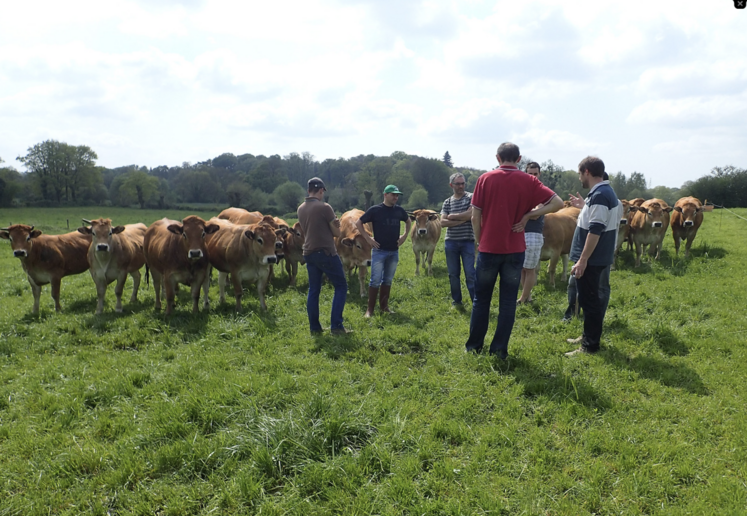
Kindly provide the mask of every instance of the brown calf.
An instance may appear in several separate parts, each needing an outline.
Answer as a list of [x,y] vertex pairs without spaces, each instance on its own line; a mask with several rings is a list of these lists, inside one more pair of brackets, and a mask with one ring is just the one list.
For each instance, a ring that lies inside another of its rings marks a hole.
[[9,227],[0,229],[0,238],[10,240],[14,257],[19,258],[32,290],[34,298],[33,313],[38,314],[42,285],[51,284],[51,294],[55,304],[55,308],[58,312],[62,309],[59,301],[60,293],[61,279],[66,276],[79,274],[88,270],[89,266],[86,256],[92,237],[83,235],[76,231],[61,235],[45,235],[39,230],[35,230],[33,226],[17,224]]
[[[344,269],[348,275],[352,272],[355,267],[358,267],[358,271],[361,297],[367,297],[367,289],[365,285],[367,273],[367,267],[371,266],[372,247],[359,232],[355,225],[356,221],[365,213],[361,210],[357,209],[353,209],[343,214],[340,219],[340,237],[335,237],[335,244],[337,252],[341,259]],[[370,235],[374,234],[370,223],[364,224],[364,228]]]
[[544,241],[540,257],[540,261],[549,260],[548,273],[550,284],[555,287],[555,275],[558,262],[562,257],[563,266],[561,279],[564,283],[567,279],[569,254],[580,209],[570,206],[553,213],[547,214],[544,219],[543,236]]
[[701,203],[697,198],[691,197],[683,197],[676,202],[671,217],[671,225],[675,246],[677,256],[678,256],[681,240],[685,240],[685,258],[687,258],[692,244],[703,221],[703,213],[704,209]]
[[654,198],[646,201],[639,206],[630,206],[630,211],[633,215],[630,227],[630,237],[636,248],[636,267],[640,266],[642,253],[650,246],[649,255],[658,261],[665,234],[669,225],[669,214],[672,210],[664,200]]
[[434,211],[425,209],[415,210],[409,217],[415,222],[411,231],[411,236],[413,251],[415,255],[416,268],[415,275],[419,275],[420,260],[422,255],[424,267],[427,259],[428,265],[428,275],[432,275],[432,264],[435,248],[440,238],[441,233],[440,214]]
[[98,299],[96,314],[102,314],[107,286],[115,280],[116,312],[122,312],[122,294],[128,273],[133,278],[133,288],[130,303],[136,302],[141,278],[140,270],[145,263],[145,256],[143,250],[143,242],[147,227],[141,223],[113,227],[110,219],[101,218],[93,221],[82,219],[88,225],[77,229],[81,234],[93,236],[87,255],[91,275],[96,286]]
[[[193,302],[192,313],[198,313],[200,289],[206,281],[209,281],[208,270],[209,263],[205,241],[205,236],[221,229],[215,224],[208,224],[198,216],[187,216],[181,223],[165,218],[154,222],[147,230],[144,237],[144,250],[145,258],[154,280],[155,296],[155,308],[161,310],[161,290],[163,284],[167,304],[166,315],[170,315],[174,307],[176,285],[180,283],[190,286]],[[209,308],[209,299],[205,295],[204,308]]]

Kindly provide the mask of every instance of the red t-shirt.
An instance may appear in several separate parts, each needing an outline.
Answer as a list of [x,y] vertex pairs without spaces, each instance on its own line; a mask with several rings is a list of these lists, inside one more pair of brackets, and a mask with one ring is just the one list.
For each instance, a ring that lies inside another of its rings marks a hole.
[[479,177],[472,198],[472,205],[482,210],[482,218],[479,251],[494,254],[506,254],[524,252],[526,248],[524,233],[511,231],[512,226],[521,220],[524,215],[540,204],[545,204],[556,194],[546,187],[534,176],[524,173],[514,166],[504,165]]

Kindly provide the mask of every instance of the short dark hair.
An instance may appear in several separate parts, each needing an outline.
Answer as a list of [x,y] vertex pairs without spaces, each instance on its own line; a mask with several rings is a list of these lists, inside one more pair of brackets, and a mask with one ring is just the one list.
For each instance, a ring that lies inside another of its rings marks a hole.
[[498,147],[497,154],[501,159],[502,161],[515,162],[519,160],[520,156],[520,152],[519,147],[515,144],[509,142],[505,142]]
[[530,162],[526,165],[526,169],[533,168],[539,169],[541,172],[541,168],[540,165],[536,162]]
[[579,173],[580,172],[588,171],[593,177],[603,177],[605,172],[605,167],[604,163],[600,158],[593,156],[588,156],[581,161],[578,166]]

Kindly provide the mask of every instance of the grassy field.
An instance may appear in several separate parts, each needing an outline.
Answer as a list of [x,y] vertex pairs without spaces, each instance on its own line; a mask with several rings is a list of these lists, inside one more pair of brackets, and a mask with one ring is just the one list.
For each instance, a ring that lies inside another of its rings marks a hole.
[[[311,338],[305,314],[306,271],[293,289],[284,274],[275,278],[262,314],[253,286],[244,299],[244,313],[233,313],[233,298],[219,306],[216,285],[211,291],[212,312],[191,316],[187,290],[182,288],[176,314],[169,319],[153,310],[154,292],[143,287],[138,304],[124,304],[125,314],[113,314],[114,296],[110,286],[104,315],[95,316],[96,292],[88,273],[62,280],[62,314],[55,313],[48,286],[43,289],[40,316],[31,316],[31,289],[6,240],[0,242],[0,515],[72,514],[151,515],[222,514],[492,514],[747,514],[747,281],[747,222],[725,212],[708,213],[689,260],[676,260],[669,232],[661,261],[634,269],[632,254],[625,252],[611,278],[612,294],[600,354],[564,359],[565,339],[581,335],[580,322],[560,323],[565,304],[565,287],[550,288],[543,272],[531,306],[519,307],[508,364],[463,352],[470,314],[451,310],[443,244],[437,249],[433,277],[415,277],[410,242],[405,243],[392,292],[393,316],[363,319],[364,306],[354,279],[345,314],[352,336]],[[23,222],[55,234],[79,226],[80,217],[110,216],[115,223],[150,222],[165,215],[178,219],[188,213],[87,208],[83,209],[0,210],[0,225]],[[328,321],[332,290],[326,284],[322,293],[323,324]],[[496,297],[489,334],[495,327]],[[122,299],[129,299],[130,279]]]

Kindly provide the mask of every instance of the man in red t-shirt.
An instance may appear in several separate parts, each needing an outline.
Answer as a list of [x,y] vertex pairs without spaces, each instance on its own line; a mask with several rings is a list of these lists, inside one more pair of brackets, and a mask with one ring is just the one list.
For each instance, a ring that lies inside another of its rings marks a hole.
[[496,169],[480,176],[472,197],[472,225],[479,252],[477,260],[475,292],[470,323],[470,333],[466,346],[467,351],[481,352],[487,331],[490,308],[495,283],[500,275],[499,312],[496,330],[489,351],[505,360],[508,355],[508,343],[515,319],[516,302],[526,246],[523,229],[530,217],[551,213],[563,208],[563,201],[551,190],[543,185],[538,179],[519,170],[517,164],[521,159],[519,146],[508,142],[500,145],[496,156],[500,166]]

